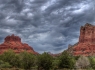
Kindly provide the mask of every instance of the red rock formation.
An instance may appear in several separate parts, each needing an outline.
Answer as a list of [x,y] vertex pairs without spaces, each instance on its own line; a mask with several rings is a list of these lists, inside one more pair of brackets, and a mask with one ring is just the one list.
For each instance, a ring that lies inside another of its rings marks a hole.
[[13,33],[13,35],[9,36],[6,37],[4,43],[0,44],[0,54],[1,54],[9,49],[15,50],[14,51],[15,53],[19,53],[25,51],[35,54],[39,54],[33,50],[33,48],[28,45],[29,44],[23,43],[21,42],[21,38],[17,36],[16,37]]
[[90,24],[86,23],[85,25],[81,27],[80,32],[79,40],[78,44],[73,47],[73,55],[77,56],[80,55],[90,56],[95,55],[95,26],[94,26]]

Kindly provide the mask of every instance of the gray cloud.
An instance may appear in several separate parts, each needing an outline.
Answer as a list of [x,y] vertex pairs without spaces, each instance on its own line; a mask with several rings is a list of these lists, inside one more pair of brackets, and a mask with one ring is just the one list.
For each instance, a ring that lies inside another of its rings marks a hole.
[[39,52],[40,53],[44,52],[45,51],[54,53],[58,53],[61,52],[68,47],[68,44],[73,44],[77,42],[78,42],[79,33],[80,29],[80,25],[81,26],[88,22],[88,23],[95,24],[95,15],[94,17],[95,11],[95,5],[93,0],[57,0],[0,0],[0,42],[3,42],[3,39],[8,35],[14,34],[20,36],[22,39],[22,41],[27,43],[34,48],[34,50]]

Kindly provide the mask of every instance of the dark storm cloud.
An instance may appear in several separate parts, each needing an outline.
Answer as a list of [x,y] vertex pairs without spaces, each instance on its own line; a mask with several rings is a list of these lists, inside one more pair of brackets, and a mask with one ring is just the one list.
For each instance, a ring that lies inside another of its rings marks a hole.
[[58,0],[55,2],[56,3],[52,5],[45,10],[49,12],[46,13],[51,12],[53,11],[61,8],[65,8],[67,6],[72,6],[75,2],[75,4],[81,2],[81,0],[76,0],[78,1],[74,0],[70,1],[72,0],[69,0],[65,1],[67,0]]
[[27,43],[34,48],[34,50],[38,51],[40,53],[44,52],[44,51],[56,53],[61,52],[68,47],[68,44],[76,44],[74,43],[78,42],[79,32],[80,26],[81,26],[88,22],[88,23],[95,24],[95,15],[94,17],[95,11],[95,5],[93,0],[0,0],[0,36],[0,42],[2,42],[5,36],[13,34],[15,34],[21,37],[23,42],[25,42]]
[[23,6],[23,1],[25,0],[1,0],[0,3],[2,6],[1,10],[9,10],[7,11],[11,10],[9,11],[14,11],[14,10],[18,12],[20,12],[22,10]]

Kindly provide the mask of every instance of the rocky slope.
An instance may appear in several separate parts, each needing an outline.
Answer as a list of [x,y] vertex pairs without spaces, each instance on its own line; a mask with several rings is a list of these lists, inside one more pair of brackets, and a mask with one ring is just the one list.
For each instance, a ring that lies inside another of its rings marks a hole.
[[33,50],[33,48],[28,45],[29,44],[23,43],[21,42],[21,38],[17,36],[16,37],[13,33],[13,35],[9,36],[6,37],[4,41],[4,43],[0,44],[0,54],[1,54],[9,49],[15,50],[14,51],[15,53],[19,53],[25,51],[35,54],[39,54]]

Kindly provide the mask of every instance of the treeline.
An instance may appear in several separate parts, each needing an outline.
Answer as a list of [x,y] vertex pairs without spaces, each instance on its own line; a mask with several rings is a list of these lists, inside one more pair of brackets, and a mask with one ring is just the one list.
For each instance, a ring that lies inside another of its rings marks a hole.
[[29,70],[56,70],[63,69],[61,70],[66,69],[83,69],[94,70],[95,68],[95,57],[91,57],[79,56],[75,56],[69,55],[65,50],[60,56],[54,57],[53,57],[47,53],[46,52],[42,54],[37,55],[33,55],[33,54],[25,52],[25,51],[19,54],[15,54],[12,50],[9,50],[0,55],[0,69],[3,68],[18,68],[18,70],[20,69]]

